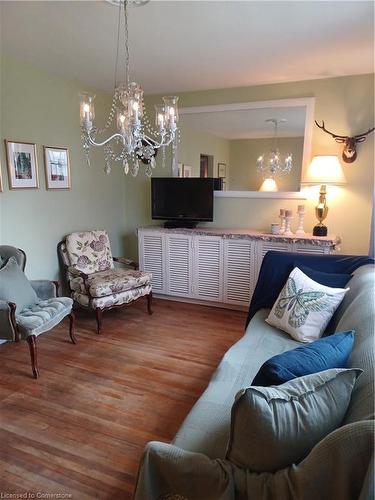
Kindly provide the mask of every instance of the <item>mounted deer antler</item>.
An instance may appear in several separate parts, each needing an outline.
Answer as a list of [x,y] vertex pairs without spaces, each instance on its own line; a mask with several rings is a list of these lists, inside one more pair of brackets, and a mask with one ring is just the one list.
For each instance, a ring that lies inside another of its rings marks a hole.
[[366,136],[375,130],[375,127],[371,128],[365,133],[358,134],[352,137],[335,134],[326,129],[325,125],[323,120],[321,126],[315,119],[315,124],[322,130],[330,135],[334,138],[336,142],[341,143],[345,143],[344,149],[342,155],[343,161],[347,163],[351,163],[355,161],[357,157],[356,144],[360,142],[364,142],[366,140]]

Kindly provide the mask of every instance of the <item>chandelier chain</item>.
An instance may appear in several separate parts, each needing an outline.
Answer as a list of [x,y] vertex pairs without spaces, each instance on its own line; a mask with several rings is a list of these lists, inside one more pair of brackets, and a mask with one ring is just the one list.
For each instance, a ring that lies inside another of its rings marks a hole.
[[130,64],[129,59],[130,61],[129,44],[128,19],[128,0],[124,0],[124,24],[125,46],[125,81],[127,86],[129,85],[130,79],[129,70]]
[[115,60],[114,77],[114,92],[115,92],[117,85],[117,75],[118,69],[119,49],[120,34],[121,20],[121,14],[122,2],[120,2],[119,5],[118,19],[117,32],[116,54]]

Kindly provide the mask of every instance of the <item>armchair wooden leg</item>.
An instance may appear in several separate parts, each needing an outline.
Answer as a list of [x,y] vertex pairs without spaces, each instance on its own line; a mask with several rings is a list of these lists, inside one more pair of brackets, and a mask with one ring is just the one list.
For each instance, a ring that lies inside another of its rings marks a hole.
[[36,336],[32,335],[27,338],[27,340],[29,347],[31,360],[33,375],[36,380],[39,376],[38,364],[37,359],[37,351]]
[[103,313],[101,309],[100,308],[96,308],[96,312],[97,330],[97,334],[101,334],[102,326],[102,319]]
[[72,343],[75,344],[77,343],[77,339],[75,335],[75,316],[73,312],[71,312],[68,316],[70,324],[69,329],[69,333]]
[[152,305],[152,292],[151,292],[146,296],[147,298],[147,307],[148,313],[149,315],[153,314]]

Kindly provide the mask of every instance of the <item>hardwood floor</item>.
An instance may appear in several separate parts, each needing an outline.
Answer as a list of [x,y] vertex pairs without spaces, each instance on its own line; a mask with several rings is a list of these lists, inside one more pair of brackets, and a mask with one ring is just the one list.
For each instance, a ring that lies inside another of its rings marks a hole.
[[0,345],[0,490],[3,494],[33,492],[69,494],[65,497],[77,500],[94,499],[127,499],[131,497],[139,461],[144,445],[151,440],[170,441],[193,405],[203,391],[223,354],[243,333],[246,313],[160,300],[154,300],[154,316],[147,315],[145,301],[141,300],[129,308],[109,311],[105,315],[102,336],[95,334],[95,316],[84,311],[77,312],[76,330],[78,345],[70,344],[67,320],[52,331],[41,336],[38,340],[40,379],[32,379],[27,343]]

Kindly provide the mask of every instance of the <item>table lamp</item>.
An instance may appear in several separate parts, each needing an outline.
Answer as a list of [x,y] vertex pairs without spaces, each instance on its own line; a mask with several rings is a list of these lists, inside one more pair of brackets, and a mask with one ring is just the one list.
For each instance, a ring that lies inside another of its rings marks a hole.
[[336,185],[344,184],[347,182],[345,177],[339,160],[337,156],[328,156],[318,155],[313,158],[303,178],[302,183],[309,185],[315,185],[320,184],[319,202],[315,209],[316,216],[319,222],[313,229],[313,236],[327,236],[328,228],[323,224],[323,220],[327,217],[328,209],[326,198],[326,188],[327,184]]

